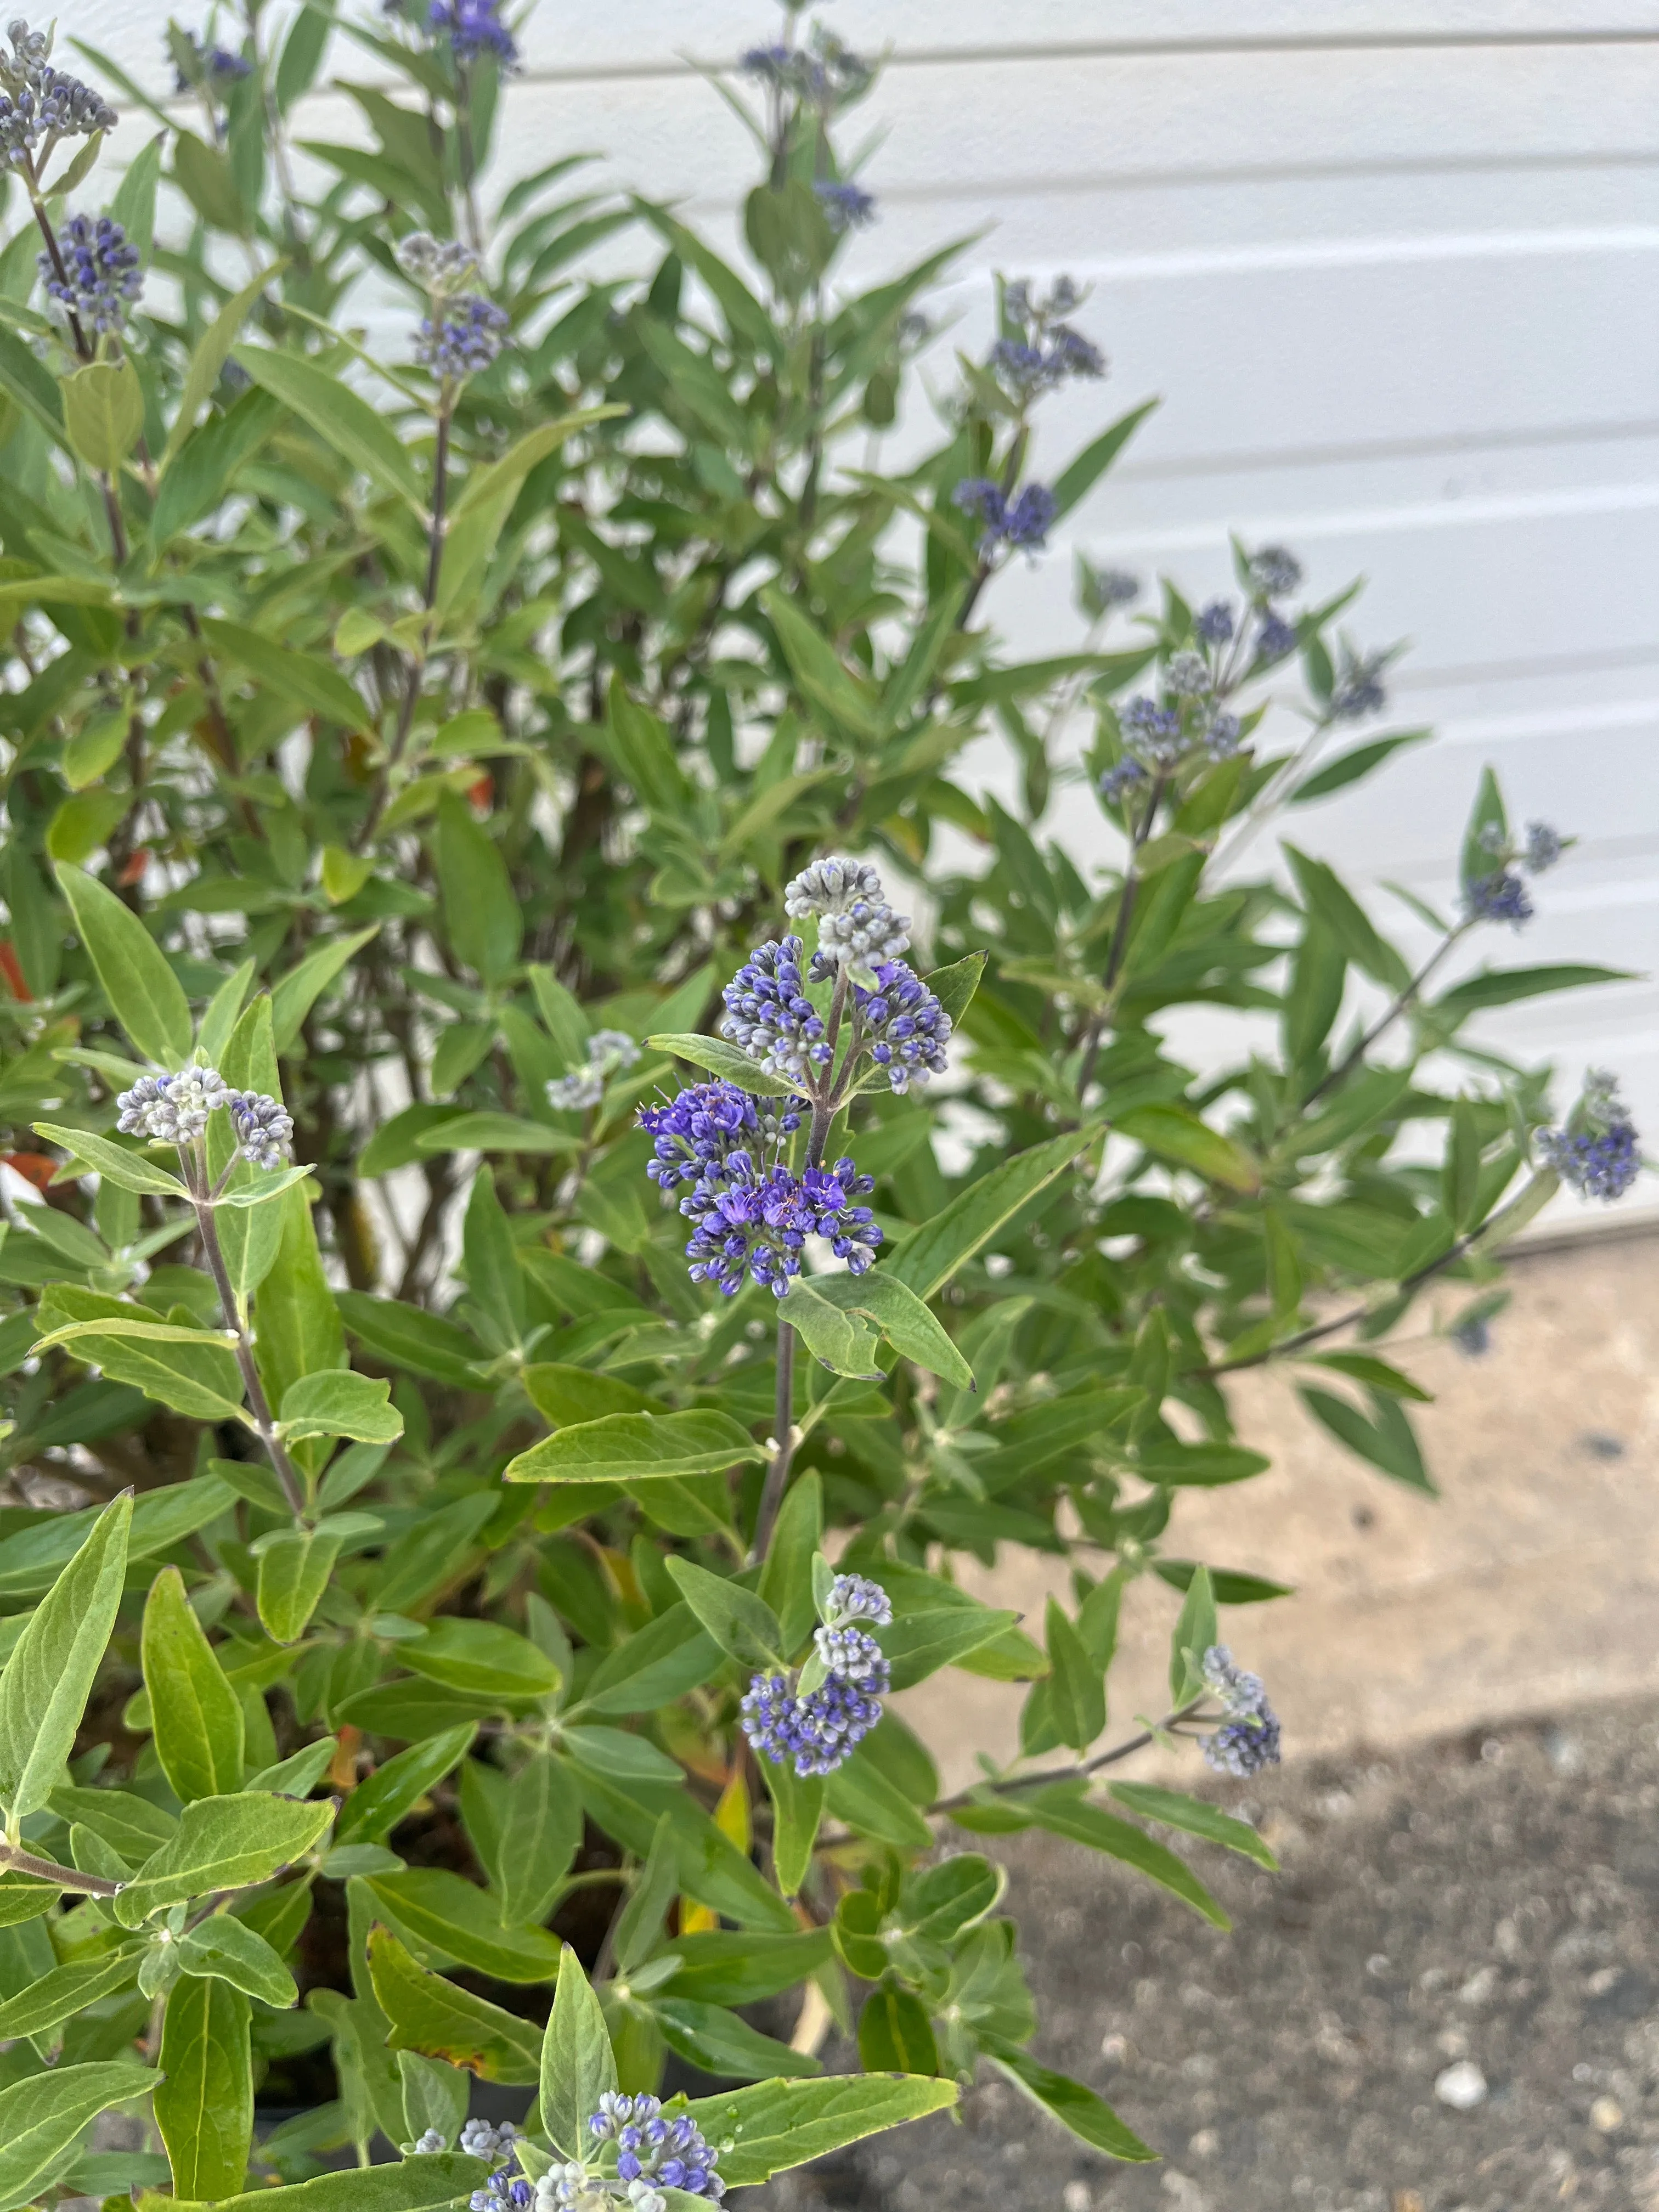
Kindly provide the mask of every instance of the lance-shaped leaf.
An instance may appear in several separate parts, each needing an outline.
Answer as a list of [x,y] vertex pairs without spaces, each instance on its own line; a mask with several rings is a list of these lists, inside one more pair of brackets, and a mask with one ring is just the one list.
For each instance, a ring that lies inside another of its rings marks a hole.
[[580,1802],[563,1770],[547,1753],[537,1753],[513,1776],[506,1794],[497,1850],[502,1919],[538,1926],[548,1912],[580,1846],[583,1830]]
[[179,1902],[260,1882],[304,1854],[317,1841],[333,1817],[333,1802],[304,1802],[258,1791],[202,1798],[185,1807],[177,1835],[149,1859],[112,1905],[116,1917],[124,1926],[137,1927],[152,1913]]
[[670,1557],[666,1562],[668,1571],[695,1615],[721,1649],[746,1665],[782,1667],[781,1629],[771,1607],[757,1595],[682,1557]]
[[533,2024],[465,1990],[422,1966],[389,1929],[378,1923],[368,1931],[367,1954],[374,1996],[390,2024],[389,2046],[394,2051],[412,2050],[465,2069],[487,2081],[530,2085],[539,2080],[543,2038]]
[[624,1413],[568,1425],[508,1462],[504,1479],[515,1482],[634,1481],[717,1471],[735,1464],[764,1460],[765,1451],[731,1415],[712,1411],[690,1411],[663,1415]]
[[283,2009],[296,2003],[298,1991],[293,1977],[270,1944],[252,1927],[221,1911],[186,1930],[179,1939],[179,1954],[185,1974],[221,1980],[270,2006]]
[[38,1122],[33,1125],[35,1134],[68,1152],[88,1169],[116,1183],[119,1188],[138,1194],[184,1199],[188,1195],[183,1182],[152,1156],[130,1149],[109,1139],[63,1125]]
[[321,1597],[341,1547],[342,1537],[307,1528],[273,1531],[258,1541],[256,1603],[261,1624],[277,1644],[293,1644],[301,1637]]
[[1118,1783],[1109,1785],[1110,1796],[1138,1817],[1164,1824],[1233,1850],[1273,1872],[1279,1865],[1275,1855],[1252,1826],[1204,1802],[1148,1783]]
[[737,1046],[724,1040],[685,1032],[650,1035],[645,1041],[652,1049],[666,1052],[714,1076],[733,1083],[754,1095],[781,1097],[798,1096],[797,1086],[765,1071]]
[[8,2039],[45,2034],[67,2019],[135,1980],[143,1948],[135,1943],[123,1951],[77,1960],[54,1968],[0,2005],[0,2037]]
[[567,1946],[561,1957],[555,1999],[543,2045],[539,2072],[539,2107],[543,2126],[552,2145],[569,2160],[581,2157],[592,2141],[586,2123],[598,2108],[600,2096],[617,2088],[617,2064],[600,2004],[573,1949]]
[[156,1577],[144,1609],[141,1652],[157,1756],[167,1779],[181,1802],[239,1791],[244,1778],[244,1721],[241,1705],[189,1603],[179,1569],[167,1566]]
[[1187,1108],[1168,1103],[1153,1103],[1130,1109],[1115,1121],[1117,1133],[1145,1146],[1148,1150],[1228,1188],[1247,1193],[1259,1188],[1261,1177],[1257,1166],[1241,1148]]
[[161,1403],[198,1419],[245,1421],[242,1380],[226,1334],[168,1322],[149,1308],[58,1282],[43,1295],[36,1316],[46,1337],[73,1346],[74,1357],[99,1366],[108,1379],[132,1383]]
[[[489,2179],[490,2162],[456,2152],[418,2154],[395,2162],[320,2174],[309,2180],[283,2187],[265,2187],[216,2200],[214,2212],[443,2212],[443,2209],[462,2204]],[[149,2196],[139,2198],[143,2212],[163,2212],[174,2200]],[[398,2119],[387,2113],[388,2124],[396,2127]]]
[[301,1376],[289,1385],[281,1401],[280,1419],[284,1434],[291,1438],[319,1436],[343,1437],[370,1443],[393,1443],[403,1434],[403,1417],[389,1404],[390,1382],[341,1369]]
[[1231,1925],[1229,1917],[1198,1880],[1176,1855],[1135,1827],[1080,1797],[1070,1785],[1056,1785],[1013,1800],[1019,1811],[1051,1832],[1089,1846],[1135,1869],[1188,1905],[1196,1912],[1225,1931]]
[[371,1875],[365,1879],[379,1908],[410,1943],[440,1964],[461,1964],[507,1984],[542,1983],[553,1978],[559,1968],[559,1941],[540,1927],[504,1925],[498,1900],[447,1868],[416,1866],[396,1874]]
[[100,2112],[135,2100],[159,2084],[160,2074],[126,2060],[61,2067],[13,2083],[0,2091],[0,2205],[9,2207],[27,2203],[58,2169],[86,2125]]
[[0,1677],[0,1802],[15,1821],[42,1808],[60,1779],[114,1622],[125,1572],[132,1500],[124,1494],[98,1516],[79,1549],[28,1620]]
[[835,1274],[811,1278],[809,1291],[848,1315],[866,1315],[899,1355],[961,1389],[972,1387],[972,1370],[939,1322],[909,1285],[884,1269],[875,1269],[861,1276]]
[[243,2185],[251,2145],[253,2114],[250,2039],[251,2009],[247,1996],[222,1979],[183,1976],[168,1993],[159,2056],[164,2079],[155,2092],[154,2114],[172,2166],[174,2194],[184,2200],[209,2201],[227,2198]]
[[721,2150],[719,2171],[728,2186],[749,2186],[872,2135],[956,2105],[959,2090],[953,2081],[889,2073],[799,2081],[776,2081],[690,2103],[688,2113],[712,2144],[732,2146]]
[[808,1351],[823,1366],[842,1376],[880,1380],[879,1339],[861,1316],[845,1311],[838,1302],[821,1295],[820,1284],[838,1279],[796,1278],[778,1305],[778,1316],[795,1329]]
[[681,1998],[655,1998],[649,2009],[671,2051],[704,2073],[740,2080],[814,2077],[823,2073],[823,2063],[752,2028],[735,2013],[722,2007]]
[[917,1230],[881,1271],[908,1287],[921,1300],[929,1299],[1028,1204],[1060,1176],[1093,1140],[1100,1124],[1092,1121],[1076,1131],[1018,1153],[963,1191],[929,1224]]
[[442,1732],[389,1759],[355,1789],[346,1799],[337,1819],[334,1840],[336,1846],[383,1841],[404,1816],[464,1759],[477,1734],[476,1723],[469,1722]]
[[987,2048],[998,2069],[1030,2099],[1080,2139],[1107,2155],[1126,2162],[1155,2162],[1159,2154],[1145,2145],[1097,2094],[1082,2084],[1038,2064],[1028,2053],[998,2039],[987,2039]]
[[131,1042],[146,1059],[173,1070],[186,1065],[192,1048],[192,1027],[187,998],[161,950],[144,926],[112,890],[78,868],[61,862],[56,869],[57,879],[110,1006]]
[[385,489],[419,507],[420,489],[410,455],[394,428],[377,410],[337,376],[303,356],[249,344],[234,346],[233,356],[250,377],[301,418],[354,469],[360,469]]

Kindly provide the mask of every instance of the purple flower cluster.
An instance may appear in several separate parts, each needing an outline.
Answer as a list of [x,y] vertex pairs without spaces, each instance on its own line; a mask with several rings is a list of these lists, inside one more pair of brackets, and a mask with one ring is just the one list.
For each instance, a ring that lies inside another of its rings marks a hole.
[[140,251],[128,240],[124,227],[106,216],[74,216],[58,232],[57,246],[65,274],[59,277],[57,260],[46,250],[37,255],[37,264],[49,297],[64,312],[98,332],[118,331],[124,325],[130,303],[139,298],[143,284]]
[[1528,824],[1522,843],[1515,845],[1498,824],[1490,824],[1480,837],[1480,846],[1493,860],[1493,868],[1465,883],[1465,906],[1470,920],[1506,921],[1517,927],[1533,917],[1534,909],[1520,871],[1536,876],[1557,864],[1565,851],[1567,842],[1549,824],[1536,820]]
[[854,1051],[865,1050],[874,1063],[887,1071],[891,1089],[902,1096],[913,1081],[926,1083],[931,1074],[944,1073],[952,1024],[939,1001],[903,960],[885,962],[875,969],[878,988],[872,992],[854,985],[854,1000],[857,1024]]
[[1026,483],[1011,500],[991,478],[979,477],[963,480],[956,486],[952,496],[955,505],[978,517],[983,526],[980,551],[981,561],[991,558],[999,545],[1031,550],[1042,548],[1055,516],[1057,503],[1053,491],[1039,483]]
[[51,142],[77,136],[89,136],[114,128],[120,118],[99,93],[80,80],[50,65],[51,34],[32,29],[25,19],[16,18],[7,26],[10,51],[0,47],[0,161],[24,170],[31,167],[34,150],[43,139]]
[[803,1081],[811,1069],[827,1067],[834,1056],[823,1020],[806,995],[801,966],[805,944],[799,935],[790,934],[756,948],[722,994],[727,1012],[720,1033],[770,1073],[788,1080]]
[[1588,1073],[1581,1097],[1563,1129],[1540,1132],[1536,1145],[1541,1159],[1581,1194],[1610,1202],[1620,1197],[1634,1182],[1641,1166],[1638,1135],[1618,1093],[1617,1079],[1602,1070]]
[[792,1764],[800,1778],[827,1776],[841,1766],[882,1717],[880,1702],[842,1677],[831,1675],[804,1699],[795,1693],[787,1675],[775,1673],[755,1675],[739,1709],[744,1735],[757,1753],[776,1765]]
[[1282,546],[1268,545],[1248,557],[1247,572],[1252,592],[1258,600],[1265,602],[1287,597],[1296,591],[1303,580],[1303,568],[1294,555]]
[[1379,711],[1386,704],[1387,694],[1380,678],[1390,655],[1382,653],[1358,653],[1344,642],[1328,710],[1333,720],[1352,720]]
[[780,40],[748,49],[740,58],[740,70],[768,86],[775,94],[792,94],[827,112],[841,104],[857,99],[867,89],[874,76],[870,64],[822,26],[815,26],[806,46],[794,48]]
[[1204,1759],[1212,1770],[1243,1778],[1281,1761],[1281,1725],[1271,1709],[1261,1679],[1235,1666],[1226,1646],[1212,1646],[1203,1655],[1202,1671],[1206,1687],[1222,1702],[1224,1717],[1217,1731],[1200,1740]]
[[883,962],[896,959],[909,945],[909,917],[896,915],[887,902],[879,875],[870,863],[830,856],[811,863],[785,886],[785,912],[793,919],[817,919],[817,944],[807,972],[811,982],[832,981],[841,968],[872,969]]
[[241,56],[220,46],[204,47],[195,33],[180,33],[185,44],[175,64],[176,92],[182,95],[198,85],[210,91],[218,91],[252,75],[252,64]]
[[802,1676],[769,1673],[754,1676],[740,1707],[740,1722],[750,1744],[775,1764],[792,1763],[801,1778],[826,1775],[837,1769],[881,1718],[879,1698],[890,1686],[890,1663],[860,1620],[886,1626],[892,1619],[890,1601],[880,1585],[860,1575],[836,1576],[824,1606],[823,1624],[816,1630],[814,1670],[823,1674],[817,1686],[801,1695]]
[[456,381],[489,368],[497,359],[505,343],[510,320],[503,308],[480,295],[471,294],[451,301],[441,314],[428,315],[422,323],[416,349],[416,359],[442,381]]
[[646,1170],[666,1194],[681,1183],[696,1182],[712,1169],[720,1169],[739,1149],[775,1153],[783,1138],[800,1127],[800,1116],[794,1102],[757,1097],[726,1081],[714,1080],[689,1087],[659,1106],[641,1109],[640,1123],[654,1139],[655,1157]]
[[676,2189],[718,2202],[726,2188],[716,2170],[718,2155],[688,2115],[665,2118],[659,2099],[647,2094],[632,2096],[607,2092],[587,2124],[596,2143],[617,2143],[617,2178],[629,2187],[630,2197],[639,2202],[632,2185],[643,2183]]
[[813,190],[831,229],[838,234],[866,225],[875,219],[876,202],[873,196],[852,182],[822,180],[814,184]]
[[1013,332],[999,339],[992,349],[989,363],[1004,386],[1022,406],[1047,392],[1074,379],[1097,379],[1106,374],[1106,361],[1097,346],[1063,319],[1083,302],[1084,295],[1069,277],[1060,276],[1046,299],[1036,299],[1029,283],[1020,280],[1006,285],[1003,295],[1003,316]]
[[512,69],[518,62],[518,48],[510,30],[501,19],[501,0],[433,0],[427,24],[434,34],[447,33],[455,59],[466,63],[486,55],[492,56],[506,68]]
[[741,1289],[744,1274],[780,1297],[801,1270],[801,1257],[808,1236],[823,1236],[855,1275],[871,1267],[882,1236],[869,1207],[849,1202],[872,1191],[874,1178],[859,1176],[851,1159],[838,1160],[833,1170],[812,1166],[798,1175],[779,1161],[763,1172],[747,1152],[738,1149],[720,1167],[706,1171],[680,1202],[680,1211],[696,1224],[686,1248],[692,1280],[713,1283],[728,1297]]
[[228,1109],[241,1156],[251,1164],[270,1171],[278,1167],[288,1155],[295,1129],[291,1114],[270,1095],[230,1089],[216,1069],[193,1066],[173,1074],[139,1077],[129,1091],[118,1095],[117,1127],[122,1133],[143,1135],[149,1142],[185,1146],[203,1135],[213,1110]]

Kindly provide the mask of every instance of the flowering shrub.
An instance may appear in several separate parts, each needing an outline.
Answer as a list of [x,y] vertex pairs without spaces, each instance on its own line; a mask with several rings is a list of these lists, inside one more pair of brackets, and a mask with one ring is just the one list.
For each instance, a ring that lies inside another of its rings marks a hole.
[[[1001,569],[1041,555],[1148,412],[1137,405],[1070,459],[1051,454],[1039,410],[1054,388],[1104,376],[1097,319],[1073,285],[1004,284],[986,358],[965,357],[931,441],[908,391],[941,256],[865,291],[845,271],[848,238],[880,212],[837,135],[872,71],[790,5],[786,38],[743,58],[732,94],[761,157],[738,266],[658,205],[584,195],[570,155],[496,193],[487,155],[516,28],[495,0],[385,9],[173,30],[179,117],[89,57],[123,113],[15,23],[0,82],[14,236],[0,259],[4,782],[4,1511],[0,1516],[0,2170],[7,2203],[150,2186],[196,2203],[301,2185],[342,2148],[401,2147],[373,2186],[380,2208],[683,2207],[932,2110],[988,2067],[1110,2157],[1153,2154],[1091,2089],[1043,2066],[996,1865],[963,1840],[1040,1826],[1127,1864],[1223,1923],[1170,1834],[1273,1863],[1252,1828],[1199,1796],[1106,1778],[1154,1737],[1241,1776],[1279,1756],[1266,1689],[1231,1657],[1277,1584],[1184,1557],[1170,1526],[1182,1490],[1248,1480],[1267,1463],[1234,1436],[1228,1376],[1293,1362],[1310,1418],[1389,1480],[1431,1490],[1389,1337],[1431,1283],[1461,1286],[1453,1326],[1473,1342],[1499,1302],[1494,1253],[1565,1182],[1614,1199],[1640,1164],[1611,1077],[1558,1117],[1544,1079],[1467,1041],[1474,1014],[1609,971],[1442,963],[1516,925],[1566,842],[1540,823],[1515,836],[1489,775],[1475,793],[1456,911],[1415,971],[1332,870],[1263,827],[1373,773],[1415,732],[1340,738],[1383,708],[1389,655],[1351,643],[1284,548],[1239,549],[1237,595],[1202,606],[1080,562],[1076,649],[1024,661],[991,627]],[[946,1666],[1026,1688],[1019,1758],[952,1796],[890,1698]],[[1108,1737],[1106,1687],[1121,1607],[1180,1592],[1164,1717]],[[969,1593],[958,1566],[1025,1544],[1070,1567],[1041,1633]],[[365,143],[289,142],[331,38],[399,97],[342,75]],[[1257,1018],[1217,1066],[1182,1065],[1165,1018],[1191,1004]],[[160,2148],[89,2152],[95,2116],[140,2105]],[[467,2114],[471,2075],[526,2093],[522,2130]],[[1000,738],[1016,805],[965,780],[964,748]],[[590,247],[620,237],[639,278],[573,276]],[[1095,814],[1110,866],[1049,833]],[[126,166],[110,192],[98,157],[118,119]],[[907,400],[905,459],[871,464]],[[832,2022],[862,2070],[823,2071]]]

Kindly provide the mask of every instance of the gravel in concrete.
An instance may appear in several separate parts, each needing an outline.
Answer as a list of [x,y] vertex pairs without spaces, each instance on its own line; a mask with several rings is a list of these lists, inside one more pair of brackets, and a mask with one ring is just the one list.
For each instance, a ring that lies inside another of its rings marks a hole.
[[936,2118],[859,2148],[737,2200],[750,2212],[1522,2212],[1561,2205],[1659,2212],[1659,1703],[1647,1702],[1486,1730],[1407,1753],[1315,1761],[1212,1794],[1255,1818],[1284,1862],[1279,1874],[1175,1838],[1234,1917],[1229,1936],[1112,1863],[1044,1836],[1006,1839],[1011,1899],[1044,2023],[1038,2055],[1096,2087],[1164,2158],[1154,2167],[1115,2166],[1094,2156],[1000,2084],[970,2092],[959,2124]]

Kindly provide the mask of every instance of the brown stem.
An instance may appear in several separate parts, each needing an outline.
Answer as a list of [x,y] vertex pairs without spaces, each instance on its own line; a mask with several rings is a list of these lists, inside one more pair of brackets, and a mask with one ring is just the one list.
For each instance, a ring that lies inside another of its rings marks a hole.
[[390,796],[391,779],[406,749],[421,692],[432,631],[431,615],[436,601],[444,549],[453,395],[447,393],[437,414],[432,506],[428,528],[428,550],[422,608],[428,618],[423,629],[420,652],[408,656],[405,688],[397,729],[386,762],[378,771],[368,811],[353,844],[359,852],[370,842]]
[[[1165,778],[1160,774],[1154,781],[1146,809],[1134,833],[1103,977],[1103,987],[1109,994],[1115,992],[1127,950],[1139,881],[1137,868],[1139,856],[1149,837],[1164,792]],[[1092,1016],[1085,1034],[1084,1050],[1078,1080],[1078,1094],[1081,1102],[1091,1079],[1109,1007],[1103,1007]]]
[[1395,1021],[1413,1004],[1428,979],[1474,923],[1471,918],[1456,926],[1378,1018],[1340,1062],[1307,1095],[1302,1103],[1304,1111],[1328,1091],[1341,1083]]
[[226,1326],[236,1335],[235,1354],[254,1424],[295,1518],[304,1514],[306,1501],[305,1486],[281,1441],[233,1288],[217,1233],[213,1208],[201,1191],[188,1154],[182,1154],[191,1190],[203,1249],[216,1287]]
[[25,1850],[14,1844],[0,1840],[0,1869],[53,1883],[58,1888],[97,1897],[113,1898],[124,1886],[119,1882],[62,1865]]
[[[1235,1360],[1224,1360],[1184,1371],[1206,1378],[1213,1378],[1256,1367],[1294,1354],[1299,1349],[1365,1320],[1374,1309],[1367,1303],[1352,1308],[1334,1319],[1310,1326],[1292,1336],[1262,1351]],[[1412,1291],[1465,1255],[1492,1224],[1487,1223],[1460,1237],[1441,1256],[1399,1281],[1398,1292]]]

